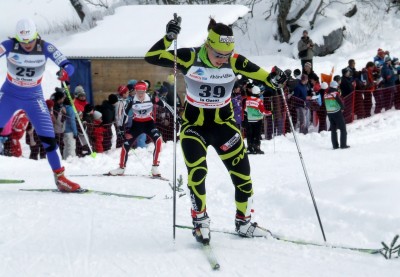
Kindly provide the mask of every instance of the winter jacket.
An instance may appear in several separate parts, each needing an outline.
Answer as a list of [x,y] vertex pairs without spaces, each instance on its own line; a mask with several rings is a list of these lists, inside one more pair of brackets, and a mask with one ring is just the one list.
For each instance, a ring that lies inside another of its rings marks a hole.
[[314,55],[314,52],[313,47],[309,49],[307,44],[309,43],[313,44],[313,42],[309,37],[305,38],[303,37],[299,40],[298,45],[298,51],[301,52],[299,51],[307,50],[307,55],[303,57],[299,58],[302,60],[312,60]]
[[390,87],[395,86],[396,76],[395,72],[392,66],[385,62],[382,68],[381,73],[383,80],[384,87]]
[[346,96],[351,94],[354,90],[354,87],[352,81],[352,77],[348,77],[342,76],[342,80],[340,86],[341,91],[342,95],[342,97],[346,97]]
[[65,106],[66,110],[66,121],[64,122],[65,128],[64,133],[73,133],[73,137],[74,135],[76,137],[78,132],[75,118],[75,114],[72,106],[71,105],[67,105]]
[[307,99],[307,85],[304,85],[299,81],[294,90],[293,96],[294,96],[304,101],[304,103],[301,103],[301,101],[296,101],[295,106],[298,107],[304,107],[305,103],[305,102]]
[[247,96],[246,99],[246,105],[247,121],[250,122],[256,122],[260,120],[262,120],[264,115],[270,115],[271,113],[265,109],[263,102],[260,98],[253,96]]
[[334,113],[344,110],[344,105],[340,98],[339,93],[336,88],[329,88],[329,90],[325,93],[324,98],[325,105],[327,113]]
[[114,105],[110,104],[108,100],[104,100],[102,104],[99,108],[99,110],[102,114],[102,119],[103,125],[110,124],[114,123],[115,119],[115,109]]

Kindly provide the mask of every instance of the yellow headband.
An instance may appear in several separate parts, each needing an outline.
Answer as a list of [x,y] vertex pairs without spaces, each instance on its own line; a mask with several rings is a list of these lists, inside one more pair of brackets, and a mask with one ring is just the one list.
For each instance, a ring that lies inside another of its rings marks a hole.
[[215,50],[220,51],[233,51],[234,49],[234,36],[219,35],[211,29],[208,34],[207,41],[210,46]]

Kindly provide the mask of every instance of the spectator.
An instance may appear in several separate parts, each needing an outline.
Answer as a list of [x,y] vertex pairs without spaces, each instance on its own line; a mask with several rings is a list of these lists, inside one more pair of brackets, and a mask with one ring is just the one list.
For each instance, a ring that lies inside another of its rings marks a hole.
[[55,88],[55,92],[52,96],[51,99],[53,100],[54,104],[53,111],[54,121],[53,126],[54,124],[55,138],[60,150],[60,153],[63,153],[64,148],[64,144],[63,139],[65,127],[64,124],[66,111],[64,105],[64,101],[66,97],[65,93],[64,93],[63,89],[57,87]]
[[374,63],[370,61],[366,65],[366,66],[362,71],[361,80],[363,83],[364,90],[363,93],[363,101],[364,113],[364,117],[370,117],[371,115],[372,101],[372,94],[375,89],[375,84],[374,80],[373,73],[376,69],[376,68]]
[[83,112],[84,110],[85,105],[89,103],[87,102],[86,98],[86,94],[82,86],[78,85],[75,89],[74,91],[75,95],[74,103],[75,107],[78,112]]
[[264,150],[263,152],[260,148],[261,141],[260,143],[262,121],[265,114],[266,115],[271,116],[271,112],[266,110],[265,110],[263,102],[260,98],[260,88],[257,86],[253,86],[251,90],[246,98],[246,104],[247,122],[248,120],[247,127],[247,152],[250,154],[264,154]]
[[354,85],[352,81],[352,69],[349,67],[345,67],[347,68],[342,69],[342,74],[341,83],[338,85],[340,86],[341,96],[344,98],[349,95],[354,91]]
[[303,68],[303,70],[302,74],[307,76],[308,77],[307,90],[307,94],[308,96],[312,96],[312,90],[313,86],[311,82],[311,80],[319,80],[319,78],[317,74],[313,71],[312,67],[312,63],[308,62],[306,62]]
[[295,104],[297,116],[297,119],[299,123],[300,127],[300,133],[307,134],[308,132],[308,123],[306,119],[306,115],[307,111],[306,107],[307,93],[307,89],[308,79],[307,75],[303,74],[301,77],[301,81],[299,83],[295,88],[293,96],[297,98],[296,100],[297,100]]
[[236,123],[236,127],[240,130],[242,122],[242,89],[238,82],[235,82],[232,93],[232,99],[231,97],[234,114],[235,121]]
[[21,110],[20,110],[13,116],[11,133],[10,140],[7,142],[11,143],[11,156],[17,157],[21,157],[22,155],[22,150],[21,145],[19,141],[24,135],[29,122],[29,120],[25,111]]
[[88,142],[85,137],[84,132],[86,133],[88,139],[90,144],[92,144],[91,139],[93,131],[93,117],[94,107],[90,104],[86,104],[82,113],[81,122],[82,122],[82,126],[85,130],[81,130],[80,126],[78,124],[78,137],[77,142],[76,153],[78,157],[83,157],[90,154],[90,149],[88,143]]
[[314,51],[313,49],[314,45],[313,41],[309,38],[307,30],[303,30],[303,35],[299,41],[298,44],[299,57],[301,60],[301,67],[304,68],[305,63],[310,62],[312,65],[313,61]]
[[[78,133],[77,125],[76,124],[75,113],[70,100],[69,98],[65,98],[64,102],[66,113],[65,127],[63,141],[64,141],[64,145],[63,158],[65,160],[69,157],[75,157],[76,155],[76,141]],[[72,101],[73,99],[74,95],[71,95]]]
[[105,129],[103,144],[103,150],[106,151],[110,150],[112,145],[112,127],[110,127],[114,124],[115,120],[115,108],[116,104],[118,101],[118,97],[114,94],[110,94],[107,100],[104,100],[101,106],[99,106],[97,110],[102,113],[102,125]]
[[385,108],[385,110],[390,110],[393,104],[394,94],[395,89],[396,74],[395,70],[392,65],[392,60],[388,54],[385,58],[385,61],[382,67],[381,71],[381,75],[383,79],[382,83],[385,90],[383,91],[382,98],[383,105]]
[[[46,158],[46,153],[44,148],[40,141],[40,140],[32,124],[29,121],[29,123],[26,130],[27,131],[26,140],[26,144],[29,145],[30,151],[29,159],[31,159],[38,160],[38,156],[41,160]],[[55,119],[55,118],[53,114],[54,101],[50,99],[49,99],[45,101],[48,108],[52,121],[54,125]]]
[[104,151],[104,144],[103,140],[107,130],[106,129],[102,123],[102,116],[101,112],[97,111],[93,111],[93,129],[92,136],[93,146],[93,150],[98,153],[103,153]]
[[117,90],[118,92],[118,101],[115,106],[115,125],[117,137],[116,146],[116,148],[120,148],[123,144],[124,140],[126,125],[128,121],[128,113],[132,106],[132,103],[129,98],[129,90],[127,86],[120,85]]
[[346,125],[342,111],[344,110],[344,106],[340,98],[338,90],[338,83],[335,81],[331,81],[329,90],[325,94],[324,99],[327,112],[330,123],[331,135],[331,140],[333,148],[338,150],[339,146],[337,134],[337,129],[341,130],[340,131],[340,149],[345,149],[351,147],[347,145],[347,136]]
[[374,65],[382,66],[385,62],[385,55],[389,55],[389,52],[387,51],[385,51],[380,48],[377,50],[377,54],[373,59],[374,63],[376,64]]

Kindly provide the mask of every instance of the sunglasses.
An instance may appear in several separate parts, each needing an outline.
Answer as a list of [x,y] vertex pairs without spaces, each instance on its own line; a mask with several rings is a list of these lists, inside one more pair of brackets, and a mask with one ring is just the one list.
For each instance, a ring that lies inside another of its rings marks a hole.
[[208,48],[212,51],[211,52],[215,58],[220,59],[226,59],[230,58],[231,54],[232,56],[233,51],[227,54],[223,54],[216,51],[211,47]]
[[37,38],[33,39],[29,41],[19,41],[19,43],[26,45],[33,43],[33,42],[37,40],[35,39]]

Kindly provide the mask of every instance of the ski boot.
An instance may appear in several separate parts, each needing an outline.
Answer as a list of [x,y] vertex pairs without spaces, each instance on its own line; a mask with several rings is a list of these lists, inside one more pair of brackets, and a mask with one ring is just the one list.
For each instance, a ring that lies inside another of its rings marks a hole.
[[255,150],[253,146],[254,145],[248,145],[247,152],[247,154],[255,154]]
[[115,169],[110,171],[109,172],[108,174],[112,176],[119,176],[124,174],[125,169],[120,167],[119,167]]
[[260,146],[256,146],[254,152],[256,154],[264,154],[264,150],[263,152],[260,148]]
[[152,176],[155,177],[161,177],[161,174],[159,170],[158,165],[153,165],[151,171]]
[[60,168],[56,170],[53,170],[54,174],[55,180],[56,185],[60,191],[65,192],[75,192],[79,190],[80,190],[80,185],[71,181],[64,176],[64,174],[65,168],[63,167]]
[[269,231],[261,227],[255,222],[251,222],[251,215],[246,217],[245,216],[241,216],[237,214],[235,220],[236,232],[240,235],[238,236],[247,237],[265,237],[269,235]]
[[210,239],[210,219],[204,209],[202,212],[197,212],[193,210],[192,211],[192,215],[193,223],[194,229],[193,227],[192,233],[196,240],[197,241],[201,243],[205,244],[209,243]]

